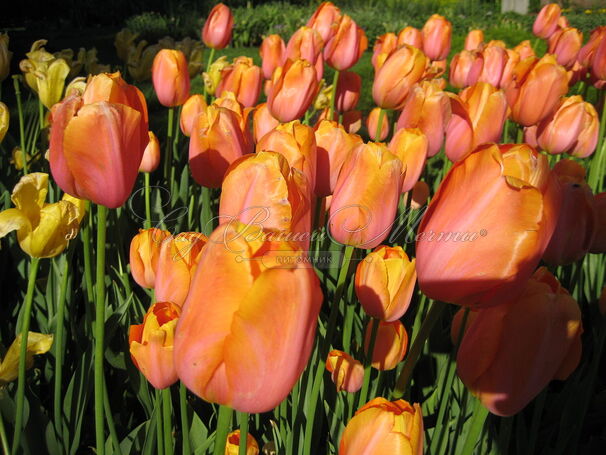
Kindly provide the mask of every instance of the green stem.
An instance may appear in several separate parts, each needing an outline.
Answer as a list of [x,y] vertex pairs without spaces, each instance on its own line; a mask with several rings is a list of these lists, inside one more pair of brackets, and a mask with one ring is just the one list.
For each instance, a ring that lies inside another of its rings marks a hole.
[[174,107],[169,107],[168,111],[167,122],[167,138],[165,147],[164,160],[164,173],[163,171],[165,181],[169,183],[169,174],[170,166],[172,162],[172,150],[173,144],[172,140],[173,134],[174,111]]
[[[211,47],[210,52],[210,54],[207,62],[206,73],[208,74],[210,73],[210,69],[213,62],[215,53],[215,49]],[[205,101],[208,102],[208,94],[206,84],[203,84],[203,93]]]
[[328,115],[328,119],[329,121],[333,121],[333,115],[335,110],[336,98],[336,93],[338,82],[340,72],[337,70],[335,70],[333,78],[333,88],[331,96],[331,101]]
[[202,233],[208,236],[213,231],[212,224],[212,219],[211,196],[211,189],[207,187],[202,187],[202,218],[201,223]]
[[518,126],[516,142],[518,144],[522,144],[524,140],[524,135],[523,128],[522,126]]
[[161,415],[162,405],[162,394],[160,389],[156,389],[155,394],[155,401],[154,408],[155,406],[155,411],[157,442],[157,447],[158,455],[164,455],[164,440],[163,423]]
[[122,454],[114,422],[109,399],[107,388],[107,383],[104,379],[104,405],[105,415],[108,427],[110,433],[110,437],[113,445],[113,454],[118,455],[122,455]]
[[4,421],[0,411],[0,442],[2,449],[2,451],[3,455],[8,455],[10,452],[10,446],[9,446],[5,428]]
[[431,332],[434,326],[439,319],[446,306],[444,303],[434,301],[430,305],[430,307],[418,333],[413,340],[411,347],[399,377],[392,395],[394,399],[402,398],[409,384],[414,367]]
[[44,128],[44,106],[41,101],[42,100],[38,99],[38,112],[39,128],[40,133]]
[[368,350],[365,357],[364,374],[363,383],[359,398],[358,404],[358,408],[362,407],[366,403],[371,373],[371,367],[378,330],[380,324],[379,320],[374,318],[370,318],[371,330],[371,335]]
[[151,228],[151,212],[150,189],[150,175],[147,171],[144,174],[144,179],[145,205],[146,217],[145,224],[145,228],[147,229]]
[[173,455],[172,421],[172,399],[170,390],[170,386],[162,390],[162,401],[163,417],[164,439],[164,451],[165,455]]
[[482,431],[486,418],[488,414],[488,410],[483,406],[479,400],[476,400],[476,404],[470,426],[469,432],[462,450],[461,455],[472,455],[476,444]]
[[82,238],[84,262],[84,272],[86,292],[87,299],[89,304],[93,304],[94,300],[94,296],[92,272],[91,249],[91,227],[93,214],[92,214],[90,201],[86,201],[86,212],[83,225],[81,230]]
[[248,426],[248,413],[241,412],[239,413],[240,427],[240,432],[239,451],[239,455],[246,455],[247,451]]
[[182,455],[191,455],[191,447],[189,437],[189,423],[187,413],[186,386],[180,381],[179,388],[180,414],[181,414],[182,443]]
[[315,415],[316,408],[325,367],[326,358],[329,351],[338,313],[338,309],[346,284],[354,247],[348,245],[345,249],[335,291],[335,298],[331,307],[324,340],[321,347],[315,375],[313,381],[313,385],[309,401],[309,407],[306,413],[307,418],[304,436],[304,446],[303,453],[307,454],[311,453],[311,446]]
[[214,455],[224,455],[227,436],[231,425],[232,413],[233,413],[231,408],[227,406],[222,405],[219,407],[219,411],[217,425],[217,429],[215,434]]
[[18,376],[18,381],[16,403],[16,413],[12,451],[12,455],[16,454],[19,448],[23,427],[24,399],[25,389],[26,360],[28,336],[30,326],[32,305],[39,262],[39,258],[32,257],[31,259],[28,283],[22,317],[23,317],[20,330],[21,336]]
[[105,302],[105,255],[106,239],[107,207],[98,204],[96,265],[96,276],[95,321],[94,326],[95,342],[94,365],[94,383],[95,417],[96,453],[100,455],[104,454],[105,445],[104,412],[104,372],[103,368],[104,358]]
[[65,305],[69,272],[69,258],[65,256],[63,264],[60,286],[60,290],[57,305],[56,325],[54,345],[55,359],[54,398],[53,402],[55,431],[60,448],[63,450],[63,435],[62,406],[63,402],[62,397],[63,348],[63,341],[65,313]]
[[19,76],[13,74],[13,82],[17,104],[18,116],[19,121],[20,143],[21,151],[23,159],[23,175],[28,175],[27,154],[25,143],[24,122],[20,87]]

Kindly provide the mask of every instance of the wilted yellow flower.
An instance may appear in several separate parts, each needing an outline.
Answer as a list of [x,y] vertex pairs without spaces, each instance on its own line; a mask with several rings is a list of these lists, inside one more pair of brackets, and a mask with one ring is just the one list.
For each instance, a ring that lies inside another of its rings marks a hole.
[[92,49],[85,51],[84,60],[84,68],[86,73],[91,75],[95,75],[107,72],[111,72],[111,66],[98,63],[97,53],[97,49],[93,47]]
[[215,93],[217,87],[220,81],[221,77],[222,70],[229,65],[229,63],[226,56],[221,56],[211,64],[209,72],[204,72],[202,75],[204,84],[206,88],[207,93]]
[[22,72],[24,73],[26,82],[30,88],[36,92],[38,91],[38,84],[37,79],[34,73],[36,71],[44,71],[52,61],[56,59],[54,55],[46,51],[43,46],[48,42],[42,39],[34,42],[31,47],[30,52],[26,53],[27,59],[21,60],[19,65]]
[[[21,335],[18,335],[13,342],[7,351],[0,365],[0,387],[6,386],[10,382],[18,378],[18,372],[21,343]],[[33,362],[33,356],[43,354],[49,351],[53,343],[53,335],[44,334],[33,332],[28,332],[26,358],[26,369],[32,368]]]
[[69,96],[73,94],[80,96],[83,94],[86,87],[87,82],[85,77],[81,76],[73,79],[67,86],[65,92],[65,97]]
[[119,59],[126,63],[129,57],[131,47],[135,47],[134,43],[139,34],[135,33],[128,29],[125,28],[116,34],[114,43]]
[[330,100],[332,99],[333,85],[326,86],[325,81],[322,79],[320,89],[316,98],[314,102],[314,109],[321,111],[325,109],[330,107]]
[[191,79],[201,72],[202,68],[204,47],[200,41],[191,39],[190,37],[187,37],[182,40],[175,43],[175,49],[182,51],[184,54],[188,63],[188,71]]
[[[14,165],[17,170],[21,170],[23,169],[24,159],[23,153],[20,147],[16,146],[12,150],[10,163]],[[27,156],[28,164],[30,161],[31,157],[28,153]]]
[[53,257],[61,253],[67,246],[69,241],[76,236],[81,221],[85,213],[84,201],[65,194],[61,201],[50,204],[45,203],[48,190],[48,174],[42,173],[31,173],[21,178],[13,190],[11,199],[16,208],[7,209],[0,213],[0,239],[12,231],[17,231],[17,239],[22,250],[31,256],[40,258]]
[[64,49],[53,54],[58,59],[63,59],[67,63],[70,68],[70,71],[67,77],[71,79],[78,75],[81,72],[84,65],[84,60],[86,53],[85,48],[80,48],[77,56],[74,60],[74,51],[71,49]]
[[5,136],[9,126],[9,122],[10,116],[8,108],[4,103],[0,102],[0,143],[2,142]]
[[156,54],[161,50],[161,46],[157,44],[149,46],[147,46],[148,42],[142,39],[135,47],[134,45],[130,47],[127,61],[128,72],[136,81],[141,82],[151,78],[151,68]]
[[0,83],[8,76],[10,69],[10,63],[12,56],[12,52],[8,50],[9,38],[8,34],[4,33],[0,33]]

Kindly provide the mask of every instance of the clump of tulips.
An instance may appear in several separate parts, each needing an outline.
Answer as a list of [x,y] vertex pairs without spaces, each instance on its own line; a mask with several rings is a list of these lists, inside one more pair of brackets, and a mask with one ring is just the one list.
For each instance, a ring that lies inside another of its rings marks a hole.
[[[381,35],[372,44],[356,21],[327,1],[290,37],[266,35],[256,58],[216,56],[231,42],[235,18],[225,4],[213,6],[197,40],[165,38],[152,47],[124,28],[114,42],[128,74],[98,66],[95,54],[49,53],[38,40],[20,65],[25,83],[13,75],[18,112],[0,102],[0,142],[14,132],[20,177],[0,214],[3,265],[20,249],[30,257],[29,266],[14,267],[28,282],[23,301],[11,314],[17,333],[0,366],[0,384],[7,386],[15,416],[0,427],[4,452],[30,450],[30,413],[45,421],[49,451],[74,453],[82,435],[97,453],[222,454],[314,453],[363,454],[489,453],[500,440],[502,453],[532,453],[539,444],[567,454],[581,449],[582,423],[591,408],[606,337],[604,279],[606,268],[606,110],[606,27],[597,27],[584,43],[583,33],[570,25],[557,4],[545,5],[534,21],[535,44],[525,40],[512,48],[477,29],[468,32],[463,49],[452,49],[453,26],[447,18],[434,13],[420,30],[410,26]],[[45,393],[40,381],[53,381],[52,413],[36,415],[34,395]],[[34,119],[25,123],[21,89],[31,91],[40,102]],[[7,35],[0,35],[0,80],[6,76],[10,55]],[[374,79],[364,81],[355,67],[364,58],[372,64]],[[26,373],[52,347],[44,372]],[[83,347],[65,343],[71,332],[87,334]],[[154,99],[147,99],[137,84],[151,78]],[[74,389],[84,395],[89,380],[93,397],[74,404]],[[81,350],[87,362],[77,368],[67,359]],[[365,89],[375,104],[365,111],[359,104]],[[82,422],[73,430],[70,402]],[[84,67],[90,76],[68,81]],[[537,51],[539,40],[545,40],[546,53]]]

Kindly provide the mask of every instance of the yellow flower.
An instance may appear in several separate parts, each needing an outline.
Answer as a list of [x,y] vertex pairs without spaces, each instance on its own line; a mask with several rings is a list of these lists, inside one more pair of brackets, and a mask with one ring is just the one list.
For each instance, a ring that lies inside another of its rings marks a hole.
[[127,64],[128,72],[136,81],[141,82],[151,78],[151,69],[155,56],[162,47],[158,44],[147,46],[147,41],[143,40],[137,43],[137,45],[131,45],[128,51]]
[[9,126],[9,120],[10,116],[8,108],[4,103],[0,102],[0,143],[2,142],[5,136]]
[[[4,386],[18,378],[19,357],[21,342],[21,335],[18,335],[13,342],[7,351],[5,356],[0,365],[0,386]],[[30,369],[33,364],[33,356],[43,354],[49,351],[53,343],[53,335],[44,334],[33,332],[28,332],[26,358],[26,368]]]
[[10,69],[10,63],[12,56],[12,52],[8,51],[9,38],[8,34],[4,34],[0,33],[0,83],[8,76]]
[[125,28],[116,34],[114,43],[119,59],[123,61],[123,62],[127,62],[129,56],[130,48],[134,46],[134,43],[139,33],[135,33],[128,29]]
[[225,67],[230,66],[226,56],[221,56],[211,64],[209,73],[205,72],[202,75],[204,84],[206,87],[208,93],[214,94],[219,83],[221,79],[221,75],[222,71]]
[[326,82],[322,79],[320,88],[317,96],[314,102],[314,109],[321,111],[326,108],[330,107],[330,102],[332,95],[333,89],[333,85],[326,86]]
[[50,204],[45,203],[46,196],[48,191],[48,174],[42,173],[32,173],[22,177],[13,190],[11,198],[16,207],[0,212],[0,239],[16,229],[17,239],[22,250],[31,256],[41,258],[53,257],[61,253],[67,246],[69,241],[76,236],[81,221],[85,213],[84,202],[66,194],[61,201]]

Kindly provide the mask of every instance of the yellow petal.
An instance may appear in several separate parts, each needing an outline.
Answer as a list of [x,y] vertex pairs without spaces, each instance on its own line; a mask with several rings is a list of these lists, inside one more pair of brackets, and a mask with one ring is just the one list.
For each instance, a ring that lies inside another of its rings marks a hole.
[[39,213],[44,204],[48,190],[48,174],[42,173],[31,173],[22,177],[13,190],[11,199],[17,209],[23,212],[33,225],[36,225],[39,218]]
[[[17,336],[9,348],[5,356],[0,365],[0,385],[5,385],[18,377],[18,373],[19,357],[21,345],[21,336]],[[49,351],[53,343],[53,335],[49,335],[33,332],[28,332],[26,359],[26,368],[30,368],[33,363],[33,355],[43,354]]]
[[0,212],[0,238],[4,237],[9,233],[15,230],[24,230],[24,232],[31,232],[32,227],[27,217],[19,210],[13,208]]
[[49,66],[46,72],[41,73],[42,77],[38,78],[37,84],[39,97],[42,103],[49,109],[56,103],[61,100],[66,78],[70,71],[70,66],[61,58],[53,61]]

